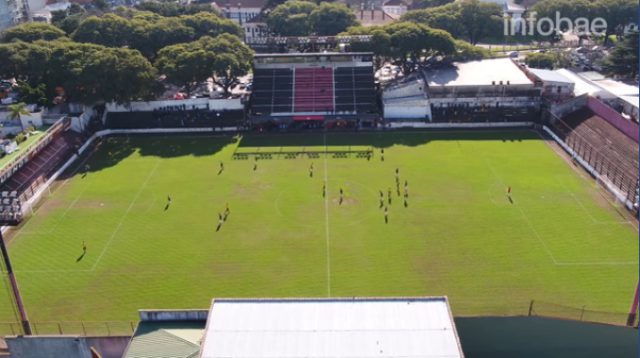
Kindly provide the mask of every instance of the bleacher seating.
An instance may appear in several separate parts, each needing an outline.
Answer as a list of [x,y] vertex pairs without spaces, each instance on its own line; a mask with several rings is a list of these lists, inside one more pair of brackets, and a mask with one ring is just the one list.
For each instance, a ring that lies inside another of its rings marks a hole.
[[27,191],[33,191],[35,187],[46,181],[50,176],[76,149],[81,143],[80,136],[72,131],[66,131],[53,140],[43,149],[36,155],[30,159],[28,163],[19,169],[0,188],[0,192],[16,192],[19,197],[23,198],[25,193],[30,197],[31,193]]
[[294,112],[334,112],[334,102],[333,87],[334,81],[332,68],[297,68],[295,71],[294,94]]
[[604,175],[609,176],[611,181],[630,195],[634,192],[638,176],[638,153],[639,147],[637,143],[587,108],[583,108],[553,122],[554,126],[554,132],[581,154],[587,161]]
[[220,127],[231,127],[240,125],[244,119],[244,114],[242,110],[228,111],[213,111],[201,109],[189,110],[176,109],[148,112],[110,112],[107,114],[106,127],[110,129],[128,129],[151,128],[197,128]]
[[268,115],[272,113],[298,113],[302,112],[347,114],[358,113],[378,113],[373,67],[338,67],[334,69],[327,67],[299,67],[294,70],[288,69],[255,69],[253,83],[253,91],[251,97],[251,114],[256,115]]
[[263,115],[273,113],[286,112],[292,112],[293,82],[293,71],[290,69],[255,69],[251,99],[252,105],[252,111],[256,114]]
[[376,97],[374,85],[374,79],[373,68],[369,67],[337,67],[334,74],[335,79],[336,97],[335,101],[337,113],[346,112],[370,113],[376,111]]

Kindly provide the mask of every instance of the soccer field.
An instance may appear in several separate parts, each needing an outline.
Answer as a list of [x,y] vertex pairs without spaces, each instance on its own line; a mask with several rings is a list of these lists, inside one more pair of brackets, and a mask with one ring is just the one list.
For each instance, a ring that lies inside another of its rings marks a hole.
[[[77,173],[69,174],[25,223],[10,235],[9,250],[31,321],[136,320],[138,308],[207,308],[214,297],[319,297],[448,295],[455,315],[525,314],[531,299],[574,307],[613,312],[627,311],[637,282],[638,233],[621,208],[616,208],[595,182],[567,162],[533,131],[501,132],[413,132],[252,135],[242,138],[157,136],[108,138]],[[321,150],[325,148],[374,148],[372,160],[356,157],[272,155],[270,159],[232,159],[235,152]],[[15,320],[5,275],[0,298],[0,321]],[[399,168],[400,192],[408,180],[407,207],[395,189],[395,168]],[[229,203],[230,215],[217,232],[218,217]],[[390,220],[386,223],[379,199],[382,189]],[[513,190],[511,203],[505,192],[510,185]],[[387,204],[387,189],[392,191],[391,205]],[[340,204],[339,189],[344,189],[344,201]],[[323,198],[322,189],[326,180],[327,195]]]

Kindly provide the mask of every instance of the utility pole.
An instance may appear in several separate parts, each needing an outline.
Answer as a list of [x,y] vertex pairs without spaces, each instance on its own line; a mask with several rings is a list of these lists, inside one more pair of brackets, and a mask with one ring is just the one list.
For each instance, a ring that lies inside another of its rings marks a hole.
[[4,240],[1,229],[0,232],[0,249],[2,252],[3,260],[5,264],[11,285],[13,295],[18,309],[23,330],[25,335],[32,335],[30,324],[24,306],[19,290],[16,279],[14,274],[7,249]]

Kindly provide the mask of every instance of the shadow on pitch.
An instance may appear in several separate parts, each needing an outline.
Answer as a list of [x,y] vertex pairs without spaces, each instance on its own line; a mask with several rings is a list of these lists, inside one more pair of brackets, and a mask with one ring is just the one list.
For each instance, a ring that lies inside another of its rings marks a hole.
[[174,158],[186,156],[208,156],[219,152],[226,146],[234,143],[237,139],[231,135],[227,136],[177,136],[155,135],[146,135],[142,136],[114,136],[105,138],[98,144],[96,149],[87,161],[85,156],[61,176],[63,180],[75,175],[79,175],[83,178],[91,174],[116,165],[125,159],[136,153],[144,157],[150,156],[161,158]]
[[490,130],[474,129],[473,131],[455,130],[457,131],[448,130],[444,131],[434,130],[427,131],[421,130],[386,131],[370,132],[327,132],[325,137],[325,133],[319,132],[266,133],[262,134],[252,133],[245,134],[240,141],[239,147],[309,147],[326,145],[331,146],[370,146],[376,148],[386,148],[394,145],[417,146],[427,144],[432,141],[460,141],[497,140],[508,142],[530,140],[540,140],[539,135],[529,130]]

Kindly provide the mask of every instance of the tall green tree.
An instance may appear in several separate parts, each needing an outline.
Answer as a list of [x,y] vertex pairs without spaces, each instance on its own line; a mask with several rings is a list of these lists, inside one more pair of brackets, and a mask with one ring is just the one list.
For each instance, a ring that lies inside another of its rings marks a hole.
[[639,39],[639,35],[637,31],[633,31],[624,36],[623,41],[619,41],[608,57],[603,61],[604,69],[607,73],[614,75],[635,79],[639,72]]
[[420,10],[409,11],[401,17],[401,21],[409,21],[425,25],[430,27],[447,31],[453,36],[458,39],[465,39],[474,45],[483,39],[489,37],[497,38],[503,36],[503,29],[502,10],[497,4],[480,2],[479,0],[462,0],[460,1],[436,7]]
[[19,40],[27,42],[33,42],[39,40],[46,40],[48,41],[57,39],[66,36],[65,32],[55,26],[41,22],[31,22],[27,23],[24,23],[14,27],[10,28],[2,33],[1,38],[2,42],[10,42],[15,40]]
[[317,5],[312,2],[300,0],[289,0],[284,3],[277,6],[267,15],[267,24],[270,30],[279,35],[284,36],[307,36],[311,34],[313,30],[310,21],[310,14],[317,9]]
[[449,56],[455,54],[455,43],[453,37],[447,32],[411,22],[398,22],[379,27],[352,27],[344,34],[351,35],[372,35],[372,42],[351,45],[358,50],[372,51],[379,57],[390,59],[399,64],[405,74],[412,72],[420,61],[424,58],[435,55]]
[[210,77],[229,95],[229,88],[238,83],[238,77],[246,75],[250,69],[253,56],[253,51],[242,42],[238,37],[228,34],[224,34],[214,38],[206,36],[194,42],[169,46],[159,50],[156,66],[162,74],[166,76],[167,81],[183,88],[189,95],[197,85]]
[[310,25],[313,33],[320,36],[330,36],[335,35],[344,31],[351,26],[356,26],[358,22],[354,13],[345,5],[341,3],[331,3],[323,2],[316,9],[311,12],[309,19]]

